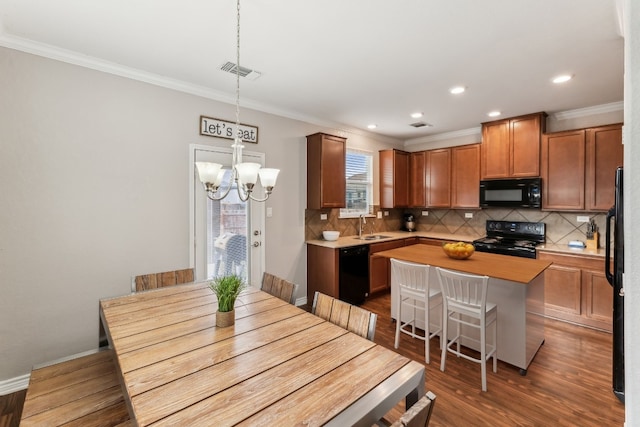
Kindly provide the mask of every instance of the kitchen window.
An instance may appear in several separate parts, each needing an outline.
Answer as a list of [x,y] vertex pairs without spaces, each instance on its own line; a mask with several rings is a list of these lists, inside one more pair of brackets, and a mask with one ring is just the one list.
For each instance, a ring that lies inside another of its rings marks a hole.
[[347,149],[346,158],[346,208],[340,208],[340,218],[355,217],[372,214],[373,172],[372,173],[373,153],[362,150]]

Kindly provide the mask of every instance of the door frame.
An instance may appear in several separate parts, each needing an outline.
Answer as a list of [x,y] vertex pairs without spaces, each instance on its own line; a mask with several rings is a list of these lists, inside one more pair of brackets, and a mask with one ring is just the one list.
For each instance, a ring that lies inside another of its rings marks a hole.
[[[251,203],[250,214],[248,220],[248,234],[247,238],[248,252],[248,256],[250,260],[250,267],[247,272],[249,284],[259,286],[265,269],[265,247],[264,242],[265,230],[265,202],[257,202],[249,201],[246,203]],[[225,147],[196,144],[189,144],[189,173],[188,177],[189,197],[189,264],[196,269],[196,222],[195,197],[196,191],[203,191],[201,182],[197,176],[195,165],[197,151],[206,151],[227,154],[231,156],[233,152],[232,147]],[[265,153],[249,151],[243,151],[243,155],[251,156],[257,158],[263,167],[265,163]],[[198,281],[200,271],[195,271],[194,276]],[[252,245],[256,240],[260,243],[257,249]],[[253,233],[255,230],[259,230],[260,234],[257,238]],[[257,267],[254,261],[257,261]]]

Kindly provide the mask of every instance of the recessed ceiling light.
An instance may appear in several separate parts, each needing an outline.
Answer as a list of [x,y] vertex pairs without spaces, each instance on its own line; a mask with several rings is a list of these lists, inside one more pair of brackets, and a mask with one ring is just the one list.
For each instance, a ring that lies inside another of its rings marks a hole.
[[465,92],[466,88],[463,86],[457,86],[450,89],[450,91],[451,94],[460,94],[464,92]]
[[552,81],[557,84],[566,82],[572,79],[572,76],[570,75],[561,75],[554,77]]
[[423,117],[424,114],[421,112],[415,112],[411,114],[411,117],[414,118],[418,118]]
[[490,117],[496,117],[501,115],[501,112],[499,111],[492,111],[487,114]]
[[369,129],[376,129],[377,127],[377,125],[375,124],[370,124],[366,127]]

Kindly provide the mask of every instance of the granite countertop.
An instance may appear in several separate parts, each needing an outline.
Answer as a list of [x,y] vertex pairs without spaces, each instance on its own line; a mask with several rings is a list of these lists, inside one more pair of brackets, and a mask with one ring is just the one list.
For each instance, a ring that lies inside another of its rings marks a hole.
[[[386,231],[382,232],[374,233],[376,235],[387,236],[386,238],[374,240],[360,240],[356,235],[348,236],[341,236],[335,241],[328,241],[320,239],[314,240],[307,240],[306,243],[313,245],[336,249],[382,242],[386,242],[414,237],[420,237],[441,240],[472,242],[478,238],[477,236],[472,236],[449,233],[443,233],[420,231],[409,232],[405,231]],[[569,255],[576,255],[605,258],[605,249],[601,248],[595,249],[570,247],[565,244],[543,244],[536,247],[537,251],[541,252],[562,254]],[[363,236],[369,235],[365,233]]]
[[[374,235],[388,236],[387,238],[374,240],[360,240],[357,235],[349,236],[341,236],[335,241],[328,241],[320,239],[316,240],[307,240],[306,243],[308,244],[330,248],[339,248],[363,245],[367,245],[380,242],[386,242],[414,237],[421,237],[442,240],[457,241],[472,242],[479,237],[473,236],[468,236],[457,234],[439,233],[420,231],[409,232],[405,231],[385,231],[374,233]],[[364,237],[369,234],[363,234]]]
[[536,247],[537,251],[540,252],[555,253],[567,255],[577,255],[595,257],[604,258],[606,254],[605,248],[592,249],[586,248],[580,248],[570,247],[566,244],[544,244]]

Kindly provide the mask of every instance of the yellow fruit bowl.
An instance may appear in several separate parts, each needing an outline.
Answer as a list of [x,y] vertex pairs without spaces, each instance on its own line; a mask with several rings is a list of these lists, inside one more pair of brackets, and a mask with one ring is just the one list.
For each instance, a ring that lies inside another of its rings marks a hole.
[[472,256],[475,251],[475,247],[471,243],[459,242],[454,243],[453,242],[443,243],[442,248],[446,255],[451,258],[460,260],[468,258]]

